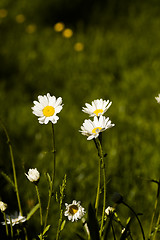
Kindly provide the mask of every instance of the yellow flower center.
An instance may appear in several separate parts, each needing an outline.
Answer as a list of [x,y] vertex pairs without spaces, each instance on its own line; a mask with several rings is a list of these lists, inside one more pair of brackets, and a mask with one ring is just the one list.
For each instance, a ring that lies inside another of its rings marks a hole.
[[95,113],[98,117],[99,115],[99,113],[103,113],[103,110],[101,109],[97,109],[92,113]]
[[101,127],[97,127],[93,129],[92,132],[94,134],[96,134],[100,132],[102,128]]
[[50,106],[46,106],[45,108],[44,106],[43,113],[45,117],[49,117],[54,115],[55,111],[54,107]]
[[73,215],[76,213],[77,213],[78,209],[78,206],[76,205],[71,205],[69,208],[69,213]]

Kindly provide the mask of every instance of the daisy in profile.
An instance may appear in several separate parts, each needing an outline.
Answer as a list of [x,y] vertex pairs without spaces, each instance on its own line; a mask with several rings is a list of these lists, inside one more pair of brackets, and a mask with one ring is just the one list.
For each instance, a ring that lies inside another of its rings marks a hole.
[[1,201],[0,202],[0,211],[4,212],[7,208],[7,204]]
[[160,94],[157,95],[159,96],[154,98],[158,101],[156,102],[160,104]]
[[80,205],[80,201],[76,202],[78,201],[73,200],[72,204],[69,204],[65,203],[66,208],[66,212],[65,210],[64,215],[68,217],[68,220],[73,221],[71,222],[77,221],[77,220],[82,218],[84,216],[85,212],[84,208]]
[[[10,216],[6,215],[7,219],[6,220],[7,226],[9,224],[10,226],[10,223],[13,227],[15,224],[19,224],[25,222],[27,220],[26,217],[19,215],[21,214],[18,215],[17,211],[15,214]],[[5,225],[5,222],[2,222],[2,225]]]
[[82,124],[80,132],[83,133],[81,134],[87,136],[87,140],[91,140],[98,137],[100,132],[102,132],[116,125],[114,124],[112,124],[110,119],[109,121],[109,117],[107,118],[103,117],[105,116],[100,116],[99,118],[95,116],[93,121],[92,121],[89,119],[84,121],[83,126]]
[[97,116],[98,116],[98,117],[102,115],[108,110],[112,103],[113,102],[109,102],[109,100],[98,99],[93,101],[92,102],[91,104],[85,103],[86,107],[82,107],[82,111],[90,115],[90,117]]
[[30,182],[38,183],[36,182],[38,182],[40,178],[40,174],[36,168],[34,169],[29,169],[28,174],[25,173],[26,176]]
[[49,120],[50,121],[54,124],[56,124],[59,118],[57,115],[57,113],[58,113],[62,110],[63,106],[62,102],[62,98],[60,97],[56,99],[56,97],[55,96],[51,96],[48,92],[47,95],[42,96],[38,96],[38,100],[40,101],[34,101],[34,107],[32,107],[33,113],[33,114],[37,116],[40,124],[48,124]]

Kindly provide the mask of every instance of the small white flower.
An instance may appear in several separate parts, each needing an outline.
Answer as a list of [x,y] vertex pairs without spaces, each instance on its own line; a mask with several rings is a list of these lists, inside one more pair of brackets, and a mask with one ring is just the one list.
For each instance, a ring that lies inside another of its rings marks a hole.
[[0,202],[0,209],[3,213],[6,209],[7,207],[7,204],[1,201]]
[[106,215],[108,216],[113,212],[114,212],[115,209],[112,207],[108,206],[105,211]]
[[66,211],[64,213],[65,216],[68,216],[68,220],[71,220],[72,222],[77,221],[77,220],[82,218],[84,216],[85,212],[84,208],[80,205],[80,201],[76,202],[78,201],[73,200],[72,204],[69,204],[65,203],[66,209]]
[[156,102],[160,104],[160,94],[157,95],[159,96],[154,98],[158,101]]
[[87,140],[92,140],[90,139],[97,138],[99,135],[99,133],[105,131],[105,130],[114,126],[116,125],[114,124],[112,124],[110,119],[109,121],[109,117],[107,118],[103,117],[105,116],[100,116],[99,118],[95,116],[93,121],[92,122],[89,118],[89,120],[85,120],[82,126],[81,127],[80,133],[81,131],[82,135],[84,135],[88,136]]
[[40,174],[37,169],[37,168],[33,169],[29,169],[28,174],[25,173],[26,176],[30,182],[38,182],[39,178],[40,178]]
[[104,114],[109,108],[111,106],[112,102],[109,102],[109,100],[98,99],[93,101],[92,102],[91,104],[85,103],[86,107],[82,107],[82,111],[90,115],[90,117],[96,116],[100,116]]
[[[26,217],[20,215],[20,212],[18,216],[17,212],[16,211],[15,215],[11,215],[11,216],[6,215],[6,220],[7,224],[12,224],[13,227],[15,224],[19,224],[25,222],[27,220]],[[2,222],[2,225],[5,225],[5,222]]]
[[38,101],[34,101],[35,106],[31,108],[33,110],[33,114],[39,117],[38,119],[40,124],[48,124],[49,120],[50,121],[54,124],[56,124],[59,118],[56,114],[60,112],[61,111],[63,106],[62,103],[62,98],[60,97],[56,99],[56,97],[54,96],[50,96],[50,95],[48,92],[47,95],[41,96],[42,95],[38,96],[39,103]]

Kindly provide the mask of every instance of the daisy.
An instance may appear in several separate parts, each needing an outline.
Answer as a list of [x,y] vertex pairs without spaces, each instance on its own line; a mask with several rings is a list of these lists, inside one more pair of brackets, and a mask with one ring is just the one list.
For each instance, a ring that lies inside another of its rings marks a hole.
[[86,135],[88,137],[87,140],[92,140],[93,138],[97,138],[99,135],[99,133],[105,131],[105,130],[114,126],[115,126],[115,124],[111,124],[111,119],[110,121],[108,116],[108,118],[103,117],[105,116],[100,116],[99,118],[95,116],[93,121],[92,122],[89,118],[89,120],[85,120],[82,126],[81,125],[81,130],[79,131],[83,134],[81,135]]
[[82,107],[82,111],[89,114],[90,116],[91,117],[96,116],[100,116],[104,114],[109,108],[111,106],[112,102],[109,102],[109,100],[98,99],[93,101],[92,100],[92,104],[85,103],[86,107]]
[[105,211],[106,215],[108,216],[113,212],[116,210],[112,207],[108,206]]
[[160,104],[160,94],[157,95],[159,96],[154,98],[158,101],[156,102]]
[[42,95],[38,96],[39,103],[38,101],[34,101],[33,103],[35,104],[34,107],[30,108],[33,110],[33,114],[37,116],[40,124],[48,124],[49,120],[50,121],[54,124],[57,123],[57,122],[59,118],[56,114],[60,112],[61,111],[63,106],[62,102],[62,98],[60,97],[56,99],[56,97],[54,96],[50,96],[50,95],[48,92],[47,95],[41,96]]
[[[7,214],[6,224],[7,223],[8,224],[12,224],[13,227],[15,224],[19,224],[25,222],[27,219],[23,216],[19,215],[21,214],[18,215],[16,211],[15,215],[8,216]],[[2,225],[5,225],[5,222],[2,222]]]
[[40,173],[38,172],[37,168],[33,169],[29,169],[28,174],[25,173],[26,176],[30,182],[38,182],[40,177]]
[[69,204],[65,203],[66,209],[66,211],[64,213],[65,216],[68,216],[68,220],[71,220],[72,222],[77,221],[77,220],[82,218],[84,216],[85,212],[84,208],[80,205],[80,201],[76,202],[78,201],[73,200],[72,204]]
[[0,209],[3,213],[7,208],[7,204],[1,201],[0,202]]

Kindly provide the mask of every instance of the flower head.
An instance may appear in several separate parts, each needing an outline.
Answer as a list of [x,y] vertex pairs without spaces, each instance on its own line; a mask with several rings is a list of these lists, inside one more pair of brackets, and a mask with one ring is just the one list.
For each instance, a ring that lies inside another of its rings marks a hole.
[[86,107],[84,107],[83,106],[82,111],[89,114],[90,116],[91,117],[96,116],[100,116],[104,114],[109,108],[111,106],[112,102],[109,102],[109,100],[98,99],[93,101],[92,100],[92,104],[85,103]]
[[[8,216],[7,214],[6,219],[7,224],[12,224],[13,227],[15,224],[19,224],[25,222],[27,220],[26,217],[20,215],[20,212],[19,215],[18,215],[17,211],[14,215]],[[5,222],[2,222],[2,225],[5,225]]]
[[97,138],[99,135],[99,133],[104,131],[109,128],[113,127],[116,124],[112,124],[111,121],[110,119],[109,121],[109,117],[107,118],[103,117],[105,116],[100,116],[99,118],[95,116],[93,121],[92,122],[89,118],[89,120],[85,120],[82,126],[81,125],[81,129],[80,132],[84,135],[88,136],[87,140],[92,140],[90,139]]
[[105,211],[106,215],[108,216],[113,212],[116,210],[112,207],[108,206]]
[[160,95],[159,93],[157,98],[156,96],[155,98],[160,105]]
[[33,114],[39,117],[38,119],[40,124],[48,124],[49,120],[50,121],[54,124],[56,124],[59,118],[56,114],[60,112],[61,111],[63,106],[62,103],[62,98],[60,97],[56,99],[56,97],[54,96],[50,96],[50,95],[48,92],[47,95],[41,96],[42,95],[38,96],[39,103],[38,101],[36,101],[32,102],[36,105],[33,108],[32,106]]
[[76,202],[78,201],[73,200],[72,204],[69,204],[65,203],[66,207],[66,211],[64,213],[65,216],[68,216],[68,220],[71,220],[72,222],[77,221],[77,220],[82,218],[84,216],[85,212],[84,208],[80,205],[80,201]]
[[36,168],[34,169],[29,169],[28,174],[25,173],[25,174],[30,182],[38,182],[40,177],[40,174]]
[[6,209],[7,207],[7,204],[1,201],[0,202],[0,209],[3,213]]

